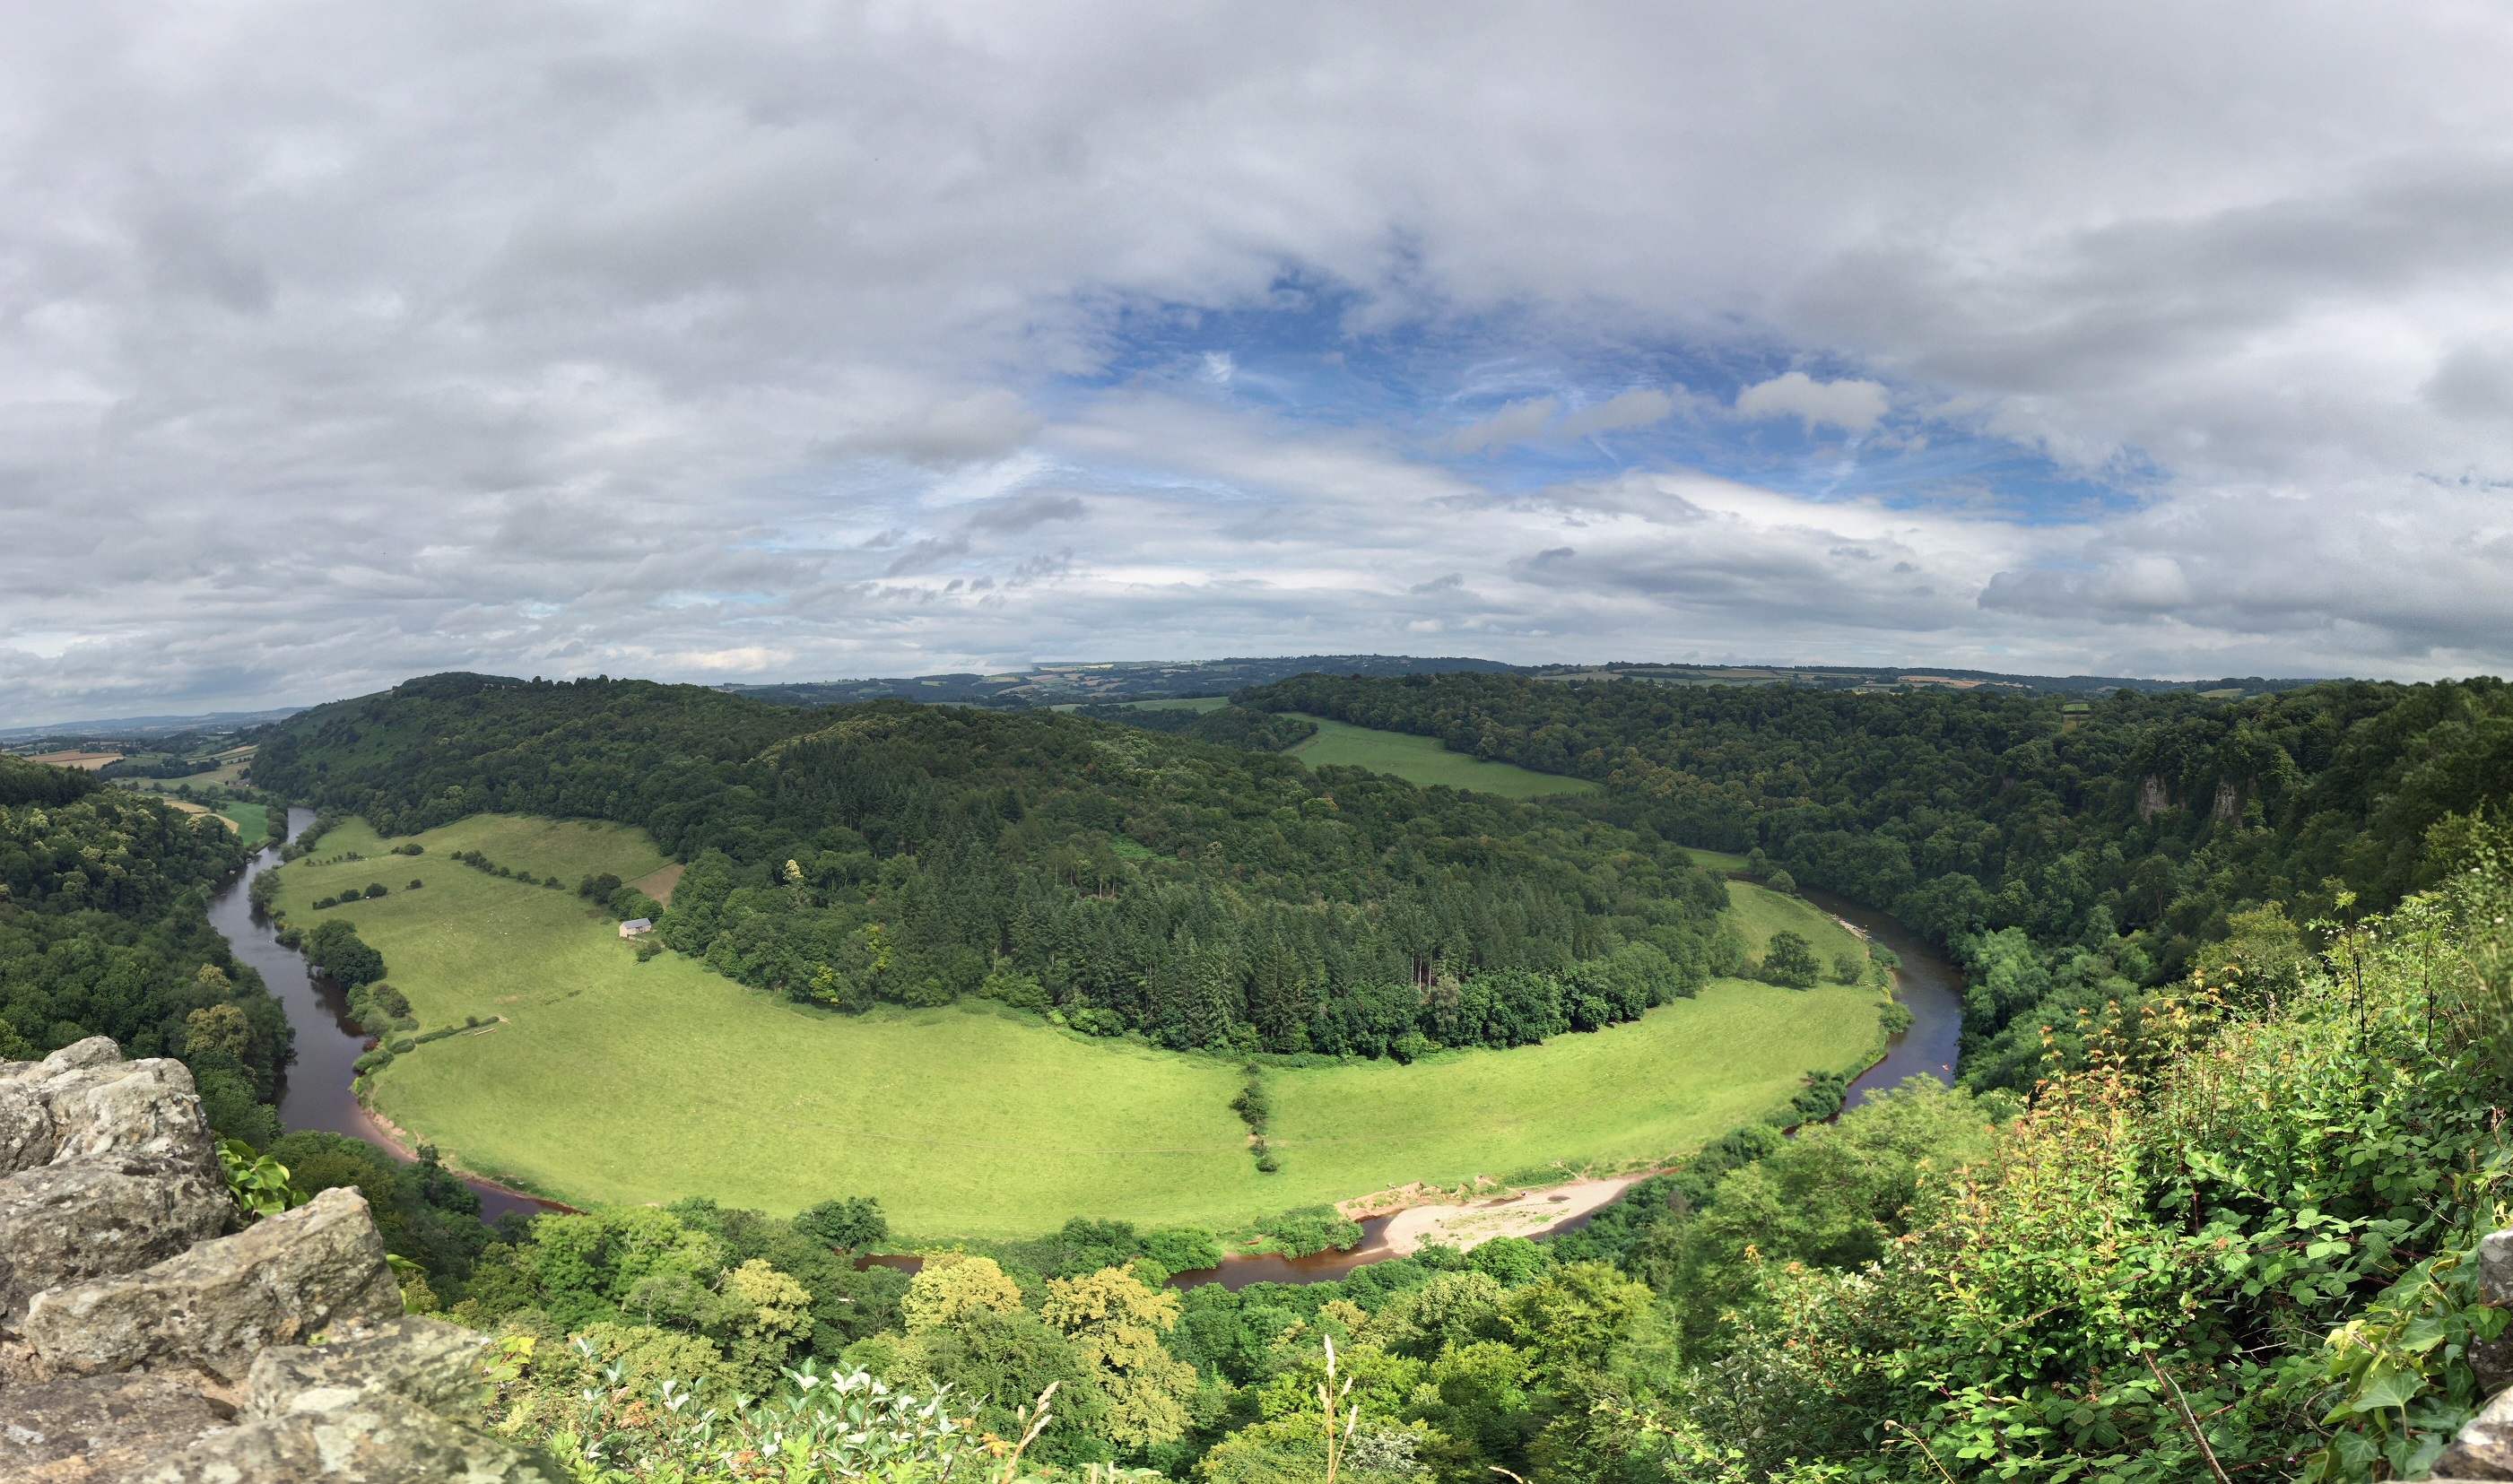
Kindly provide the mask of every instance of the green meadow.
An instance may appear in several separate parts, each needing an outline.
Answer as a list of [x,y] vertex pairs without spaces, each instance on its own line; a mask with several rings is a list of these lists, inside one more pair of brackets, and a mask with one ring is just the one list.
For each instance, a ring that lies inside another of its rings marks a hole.
[[1490,793],[1517,800],[1598,792],[1601,786],[1589,780],[1540,772],[1451,752],[1438,739],[1358,726],[1323,718],[1305,717],[1319,726],[1317,735],[1288,751],[1310,766],[1348,765],[1393,774],[1421,786],[1439,785]]
[[[467,1168],[575,1203],[669,1201],[694,1192],[783,1213],[841,1192],[879,1195],[902,1231],[937,1236],[1033,1235],[1079,1214],[1242,1229],[1279,1211],[1416,1181],[1454,1185],[1482,1174],[1525,1183],[1543,1169],[1637,1164],[1685,1152],[1785,1100],[1806,1071],[1860,1066],[1880,1040],[1874,992],[1829,985],[1806,993],[1731,980],[1625,1025],[1515,1050],[1450,1052],[1408,1067],[1378,1062],[1268,1073],[1280,1173],[1258,1174],[1229,1103],[1244,1075],[1231,1062],[1079,1035],[989,1002],[839,1017],[741,987],[669,952],[640,965],[611,919],[573,892],[581,875],[608,872],[633,881],[666,865],[643,832],[620,826],[478,815],[419,837],[425,853],[407,858],[354,820],[282,873],[278,905],[300,926],[343,916],[380,952],[426,1030],[477,1016],[496,1026],[423,1044],[376,1074],[371,1096],[380,1113]],[[1827,957],[1851,938],[1809,907],[1738,882],[1739,923],[1754,944],[1777,926],[1799,926]],[[448,858],[468,848],[567,890],[495,878]],[[310,902],[373,882],[388,894],[317,913]]]

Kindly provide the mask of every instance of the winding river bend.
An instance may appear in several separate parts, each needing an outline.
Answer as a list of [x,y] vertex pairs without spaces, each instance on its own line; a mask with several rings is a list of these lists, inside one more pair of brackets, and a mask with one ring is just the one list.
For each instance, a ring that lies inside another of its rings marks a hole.
[[[262,850],[211,899],[208,916],[240,959],[257,969],[281,1001],[295,1034],[292,1059],[283,1073],[279,1113],[284,1127],[334,1132],[364,1140],[407,1161],[412,1156],[352,1094],[353,1065],[365,1048],[365,1037],[349,1017],[345,996],[336,981],[313,975],[301,954],[281,944],[269,919],[250,905],[251,880],[280,863],[279,849]],[[1805,899],[1849,923],[1898,957],[1897,993],[1914,1014],[1911,1029],[1891,1039],[1886,1057],[1851,1082],[1848,1107],[1918,1074],[1951,1083],[1961,1031],[1960,979],[1950,964],[1891,915],[1808,889]],[[1386,1217],[1366,1223],[1364,1243],[1352,1250],[1290,1259],[1276,1255],[1227,1258],[1220,1269],[1178,1275],[1184,1281],[1220,1281],[1233,1290],[1257,1281],[1303,1283],[1337,1280],[1358,1267],[1394,1256],[1384,1232]],[[556,1205],[491,1183],[466,1179],[491,1222],[507,1212],[536,1213]],[[313,822],[313,810],[290,809],[287,838],[292,840]],[[1574,1230],[1589,1218],[1580,1215],[1548,1230]],[[903,1268],[915,1259],[891,1259]]]
[[[333,979],[313,975],[303,955],[280,943],[268,918],[253,908],[248,895],[253,879],[281,863],[278,847],[264,848],[212,898],[208,911],[211,923],[226,938],[235,957],[256,969],[282,1003],[294,1034],[292,1055],[281,1075],[279,1115],[285,1129],[334,1132],[366,1141],[408,1162],[413,1156],[359,1104],[353,1092],[354,1063],[365,1049],[366,1037],[349,1017],[345,995]],[[507,1212],[537,1213],[552,1205],[488,1182],[464,1180],[482,1199],[484,1218],[493,1222]],[[288,839],[294,840],[314,819],[314,811],[292,807],[288,816]]]

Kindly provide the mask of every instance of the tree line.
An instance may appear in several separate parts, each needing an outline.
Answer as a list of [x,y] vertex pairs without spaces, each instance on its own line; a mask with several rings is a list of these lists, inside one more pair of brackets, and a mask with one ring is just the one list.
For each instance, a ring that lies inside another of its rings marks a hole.
[[[580,1433],[569,1397],[601,1398],[638,1479],[672,1477],[670,1420],[644,1399],[703,1380],[720,1401],[804,1350],[924,1398],[945,1386],[984,1429],[1016,1437],[1019,1407],[1049,1386],[1067,1396],[1025,1466],[1052,1478],[1113,1462],[1211,1484],[1309,1484],[1329,1475],[1362,1484],[1467,1484],[1502,1473],[1545,1484],[1898,1484],[2023,1478],[2296,1477],[2322,1484],[2421,1476],[2485,1398],[2508,1317],[2481,1294],[2477,1246],[2513,1193],[2513,1148],[2498,1113],[2513,1085],[2513,835],[2481,827],[2429,858],[2443,886],[2358,924],[2270,987],[2226,964],[2107,1017],[2084,1069],[2059,1072],[2027,1099],[1915,1080],[1794,1138],[1749,1126],[1629,1189],[1579,1230],[1373,1263],[1333,1283],[1162,1289],[1176,1262],[1203,1262],[1208,1236],[1081,1220],[1037,1242],[931,1247],[915,1278],[835,1263],[810,1212],[789,1222],[707,1202],[540,1219],[483,1249],[455,1316],[538,1340],[525,1375],[499,1398],[506,1426],[564,1445]],[[1810,1081],[1804,1107],[1819,1118],[1840,1091]]]
[[1593,817],[1295,761],[1066,716],[877,703],[802,713],[694,687],[628,682],[537,683],[453,676],[302,713],[263,737],[256,775],[329,811],[363,814],[385,834],[413,833],[484,809],[639,823],[689,866],[658,927],[664,942],[739,981],[842,1008],[991,996],[1098,1034],[1139,1033],[1171,1047],[1405,1057],[1438,1046],[1515,1045],[1628,1019],[1743,962],[1721,881],[1672,845]]
[[2428,832],[2502,804],[2513,786],[2513,689],[2491,678],[2418,685],[2335,682],[2237,701],[2119,690],[2090,705],[2005,692],[1859,694],[1792,688],[1552,683],[1512,675],[1444,675],[1376,680],[1307,676],[1239,694],[1235,703],[1441,738],[1454,751],[1605,782],[1606,796],[1564,802],[1650,837],[1763,857],[1800,883],[1887,909],[1941,944],[1969,970],[1963,1068],[1977,1085],[2029,1085],[2043,1064],[2043,1027],[2068,1032],[2082,1013],[2180,978],[2270,906],[2294,924],[2341,917],[2340,892],[2371,909],[2432,881],[2420,873]]
[[0,1060],[29,1060],[92,1035],[110,1035],[133,1057],[175,1057],[187,1063],[212,1123],[225,1134],[264,1145],[279,1131],[270,1103],[291,1037],[284,1014],[253,969],[238,962],[204,915],[209,891],[219,879],[242,866],[252,850],[219,821],[185,814],[154,799],[107,787],[87,773],[0,756]]

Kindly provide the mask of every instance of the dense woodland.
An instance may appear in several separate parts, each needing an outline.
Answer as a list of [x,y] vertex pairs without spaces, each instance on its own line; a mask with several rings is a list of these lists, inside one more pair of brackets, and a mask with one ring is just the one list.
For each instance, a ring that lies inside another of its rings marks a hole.
[[[497,1402],[500,1425],[628,1479],[734,1478],[762,1429],[857,1369],[1009,1440],[1019,1406],[1055,1383],[1059,1400],[1023,1469],[1067,1478],[1111,1462],[1217,1484],[1322,1482],[1333,1443],[1339,1479],[1476,1484],[1502,1470],[1544,1484],[1825,1484],[2033,1478],[2162,1482],[2223,1477],[2413,1478],[2482,1399],[2479,1352],[2508,1318],[2479,1302],[2475,1246],[2512,1198],[2513,1152],[2497,1111],[2513,1093],[2513,884],[2503,834],[2478,830],[2437,855],[2447,885],[2359,923],[2325,954],[2179,985],[2095,1031],[2095,1054],[2025,1098],[1914,1082],[1794,1137],[1742,1128],[1668,1174],[1639,1182],[1583,1230],[1536,1242],[1508,1238],[1363,1267],[1338,1283],[1165,1288],[1166,1276],[1212,1259],[1210,1234],[1081,1220],[1039,1241],[931,1249],[915,1278],[848,1260],[883,1237],[871,1203],[836,1198],[787,1220],[701,1200],[510,1223],[412,1302],[533,1345]],[[361,1157],[291,1135],[341,1178]],[[1318,1396],[1332,1347],[1340,1379],[1332,1425]],[[424,1170],[378,1184],[387,1203],[429,1179]],[[745,1412],[740,1397],[782,1394],[784,1412]],[[945,1454],[902,1437],[932,1478]],[[857,1477],[858,1462],[798,1477]]]
[[1072,708],[1076,716],[1165,732],[1252,752],[1282,752],[1317,734],[1317,724],[1308,719],[1227,705],[1201,713],[1183,708],[1157,708],[1116,703],[1092,703]]
[[878,703],[803,712],[690,687],[627,682],[530,683],[444,676],[303,714],[264,740],[254,769],[260,785],[409,834],[486,808],[638,823],[690,865],[658,928],[664,942],[745,983],[842,1007],[987,995],[1098,1034],[1138,1032],[1172,1047],[1407,1057],[1434,1046],[1515,1045],[1628,1019],[1742,963],[1721,881],[1675,848],[1600,819],[1281,758],[1056,714]]
[[[997,1467],[945,1424],[1014,1437],[1021,1405],[1055,1383],[1059,1401],[1021,1467],[1059,1478],[1115,1464],[1222,1484],[1376,1484],[1522,1476],[1541,1484],[2414,1477],[2482,1399],[2482,1367],[2508,1315],[2479,1302],[2475,1241],[2512,1206],[2513,834],[2484,810],[2505,780],[2492,686],[2333,687],[2230,706],[2171,700],[2033,721],[2032,705],[1925,696],[1887,704],[1905,729],[2004,716],[2015,728],[1910,744],[1938,831],[1977,829],[1978,864],[1905,887],[1907,909],[1971,885],[1988,904],[1947,936],[2020,944],[2033,966],[2094,953],[2133,989],[2087,1017],[2029,1095],[1918,1083],[1795,1134],[1745,1127],[1631,1190],[1581,1231],[1369,1265],[1337,1284],[1166,1287],[1217,1251],[1212,1233],[1081,1219],[1036,1241],[934,1249],[915,1278],[854,1260],[891,1240],[873,1202],[842,1193],[790,1217],[684,1202],[481,1225],[476,1199],[442,1169],[320,1133],[263,1141],[298,1188],[359,1185],[407,1271],[406,1299],[501,1335],[496,1425],[551,1447],[583,1480],[759,1477],[762,1440],[824,1437],[776,1462],[785,1478],[974,1478]],[[291,744],[292,791],[416,828],[447,808],[562,808],[585,779],[696,860],[672,910],[694,946],[739,973],[845,921],[900,964],[938,980],[955,908],[905,909],[959,877],[1049,894],[1087,914],[1182,891],[1242,931],[1277,913],[1358,917],[1363,946],[1396,933],[1400,905],[1492,890],[1513,871],[1550,890],[1564,933],[1433,937],[1418,1007],[1482,980],[1541,979],[1561,989],[1645,944],[1673,965],[1686,946],[1630,900],[1708,903],[1660,841],[1680,822],[1619,785],[1590,818],[1413,790],[1084,720],[872,707],[826,713],[678,712],[664,687],[569,686],[567,726],[502,714],[495,686],[456,686],[313,717]],[[0,971],[11,1056],[96,1030],[189,1059],[208,1092],[253,1074],[277,1012],[200,918],[202,889],[242,853],[227,832],[63,772],[0,761]],[[1886,815],[1831,857],[1785,830],[1717,839],[1808,878],[1904,839]],[[1811,742],[1795,775],[1731,776],[1854,822],[1888,779],[1829,784]],[[2098,878],[2068,898],[2053,861],[2114,852],[2174,869],[2170,893]],[[998,926],[980,980],[1092,989]],[[1711,692],[1776,726],[1791,699]],[[1841,1107],[1832,1082],[1801,1095],[1811,1120]],[[1316,1240],[1352,1239],[1318,1212]]]
[[0,1060],[33,1058],[93,1035],[110,1035],[133,1056],[172,1056],[189,1064],[211,1116],[220,1129],[264,1144],[279,1131],[270,1106],[290,1034],[283,1012],[252,970],[236,962],[203,913],[210,887],[244,862],[251,850],[218,819],[182,813],[158,801],[103,786],[90,774],[0,756]]
[[2335,682],[2239,701],[2121,691],[2090,704],[1988,692],[1870,695],[1790,688],[1552,683],[1506,675],[1446,675],[1378,680],[1307,676],[1238,695],[1238,702],[1440,738],[1452,750],[1605,782],[1609,794],[1574,804],[1649,836],[1759,856],[1808,885],[1889,910],[1949,948],[1970,972],[1964,1072],[1974,1085],[2030,1086],[2041,1066],[2044,1026],[2070,1034],[2078,1015],[2180,978],[2269,903],[2294,922],[2340,917],[2340,890],[2374,908],[2431,880],[2419,871],[2428,830],[2513,794],[2513,690],[2492,679],[2420,685]]

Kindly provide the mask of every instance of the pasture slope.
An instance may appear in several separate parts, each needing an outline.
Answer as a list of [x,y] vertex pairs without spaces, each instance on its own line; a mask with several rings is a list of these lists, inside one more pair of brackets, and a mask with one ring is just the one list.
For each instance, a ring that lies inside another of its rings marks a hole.
[[1426,787],[1436,785],[1484,792],[1517,800],[1599,792],[1600,785],[1588,780],[1535,771],[1512,764],[1489,762],[1448,750],[1438,739],[1357,726],[1320,717],[1293,712],[1317,724],[1319,733],[1287,751],[1311,767],[1346,765],[1389,773]]
[[[642,832],[621,826],[477,815],[417,838],[426,853],[407,858],[354,820],[282,873],[279,904],[299,925],[345,916],[380,953],[428,1030],[476,1015],[504,1023],[422,1045],[377,1074],[371,1096],[381,1113],[467,1167],[577,1203],[665,1201],[695,1192],[784,1213],[841,1192],[879,1195],[902,1231],[938,1237],[1029,1235],[1081,1214],[1244,1229],[1278,1211],[1416,1181],[1455,1185],[1480,1175],[1531,1179],[1545,1165],[1634,1164],[1689,1150],[1786,1099],[1807,1070],[1853,1068],[1880,1042],[1873,992],[1830,985],[1805,993],[1730,980],[1629,1024],[1517,1050],[1451,1052],[1409,1067],[1369,1064],[1269,1072],[1281,1173],[1257,1174],[1229,1103],[1243,1077],[1230,1062],[1082,1036],[988,1002],[838,1017],[741,987],[669,952],[640,965],[609,918],[573,892],[581,875],[606,872],[633,880],[666,865]],[[459,849],[569,886],[558,890],[484,874],[448,858]],[[373,882],[388,894],[317,913],[310,902]],[[1818,918],[1826,958],[1851,938]]]

